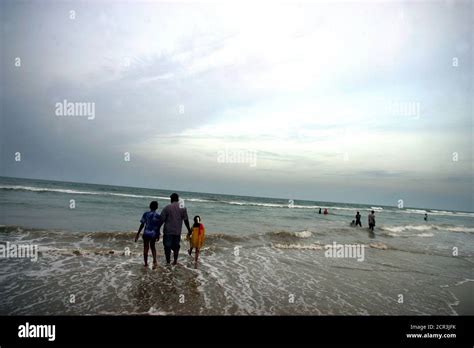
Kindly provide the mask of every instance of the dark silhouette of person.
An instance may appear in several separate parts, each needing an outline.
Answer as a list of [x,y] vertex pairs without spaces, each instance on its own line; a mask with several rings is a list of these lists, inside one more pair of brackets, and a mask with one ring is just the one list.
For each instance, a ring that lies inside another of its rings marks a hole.
[[355,217],[355,226],[359,226],[362,227],[361,222],[361,216],[358,210]]
[[373,232],[374,231],[375,223],[375,213],[373,209],[370,214],[369,213],[368,218],[369,230]]

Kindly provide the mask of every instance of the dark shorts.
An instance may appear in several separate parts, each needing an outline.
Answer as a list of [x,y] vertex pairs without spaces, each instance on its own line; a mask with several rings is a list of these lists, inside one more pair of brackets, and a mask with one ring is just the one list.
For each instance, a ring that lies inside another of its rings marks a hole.
[[165,234],[163,236],[163,244],[165,248],[173,250],[179,250],[180,247],[181,235],[177,235]]
[[375,225],[374,223],[370,223],[369,226],[370,229],[372,229],[376,226]]
[[150,233],[150,231],[145,231],[143,234],[143,240],[145,241],[149,241],[153,243],[154,243],[159,236],[159,234],[155,232],[154,233]]

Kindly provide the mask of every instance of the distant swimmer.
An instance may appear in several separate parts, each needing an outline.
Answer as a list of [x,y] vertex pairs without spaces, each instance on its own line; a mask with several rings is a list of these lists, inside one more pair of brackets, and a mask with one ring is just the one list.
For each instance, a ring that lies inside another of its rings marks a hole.
[[426,212],[424,216],[424,221],[427,221],[428,219],[428,215]]
[[323,213],[322,212],[321,208],[319,208],[319,214]]
[[375,214],[373,209],[369,215],[368,214],[368,218],[369,230],[374,231],[375,223]]
[[324,210],[324,213],[322,214],[327,215],[328,213],[328,211],[326,207]]
[[204,243],[205,237],[205,230],[204,226],[201,222],[200,216],[194,216],[194,223],[192,227],[192,232],[187,235],[190,242],[190,248],[188,252],[191,256],[193,249],[195,249],[195,256],[196,268],[198,260],[200,251]]
[[350,225],[351,227],[355,227],[356,225],[355,219],[354,221],[353,219]]
[[355,217],[355,226],[359,226],[362,227],[361,222],[361,216],[358,210]]

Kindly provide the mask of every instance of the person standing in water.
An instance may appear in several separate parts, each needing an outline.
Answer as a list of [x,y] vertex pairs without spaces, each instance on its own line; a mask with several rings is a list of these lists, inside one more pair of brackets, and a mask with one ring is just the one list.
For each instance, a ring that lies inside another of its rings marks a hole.
[[370,214],[368,216],[368,220],[369,230],[373,232],[374,231],[375,223],[375,213],[373,209]]
[[157,265],[155,242],[160,238],[159,226],[160,215],[156,211],[158,208],[158,201],[152,201],[149,206],[150,211],[144,213],[140,221],[140,226],[138,231],[135,237],[135,242],[137,242],[140,234],[144,227],[143,239],[144,243],[144,266],[148,268],[148,252],[150,248],[152,253],[153,259],[153,269],[155,269]]
[[428,215],[426,212],[424,216],[424,221],[427,221],[428,219]]
[[321,208],[319,208],[319,214],[323,213],[322,212]]
[[328,213],[328,211],[326,207],[324,210],[324,213],[322,214],[327,215]]
[[361,216],[358,210],[355,217],[355,226],[359,226],[362,227],[361,222]]
[[194,222],[191,235],[189,232],[187,236],[190,242],[190,249],[188,250],[188,254],[191,255],[194,248],[195,250],[195,266],[197,269],[197,264],[200,252],[200,250],[204,244],[205,236],[205,228],[201,221],[200,216],[194,216]]
[[173,265],[177,264],[180,246],[182,225],[183,220],[189,233],[192,233],[189,223],[187,211],[184,206],[180,206],[179,197],[177,193],[173,193],[170,197],[171,203],[164,208],[161,213],[158,231],[164,223],[163,234],[163,243],[167,265],[170,263],[171,251],[173,251],[174,260]]

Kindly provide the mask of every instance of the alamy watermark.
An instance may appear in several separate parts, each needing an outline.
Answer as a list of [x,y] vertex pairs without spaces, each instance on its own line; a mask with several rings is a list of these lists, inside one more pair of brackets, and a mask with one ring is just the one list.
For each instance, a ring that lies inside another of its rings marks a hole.
[[223,150],[218,151],[217,156],[217,163],[234,164],[249,164],[250,167],[257,167],[257,151],[248,149],[230,149],[227,147]]
[[4,244],[0,244],[0,259],[5,258],[28,258],[35,263],[38,259],[38,245],[30,244],[18,244],[7,242]]
[[46,338],[50,341],[55,341],[55,325],[37,325],[27,322],[23,325],[19,325],[18,330],[18,338]]
[[365,257],[365,245],[361,244],[338,244],[334,241],[333,244],[329,244],[325,245],[325,257],[338,258],[355,258],[360,262],[364,261]]
[[95,119],[95,102],[70,102],[65,99],[61,102],[57,102],[55,105],[55,116],[81,117],[86,117],[90,120]]
[[420,118],[421,114],[421,103],[417,101],[391,101],[386,104],[386,110],[390,116],[411,118],[416,120]]

